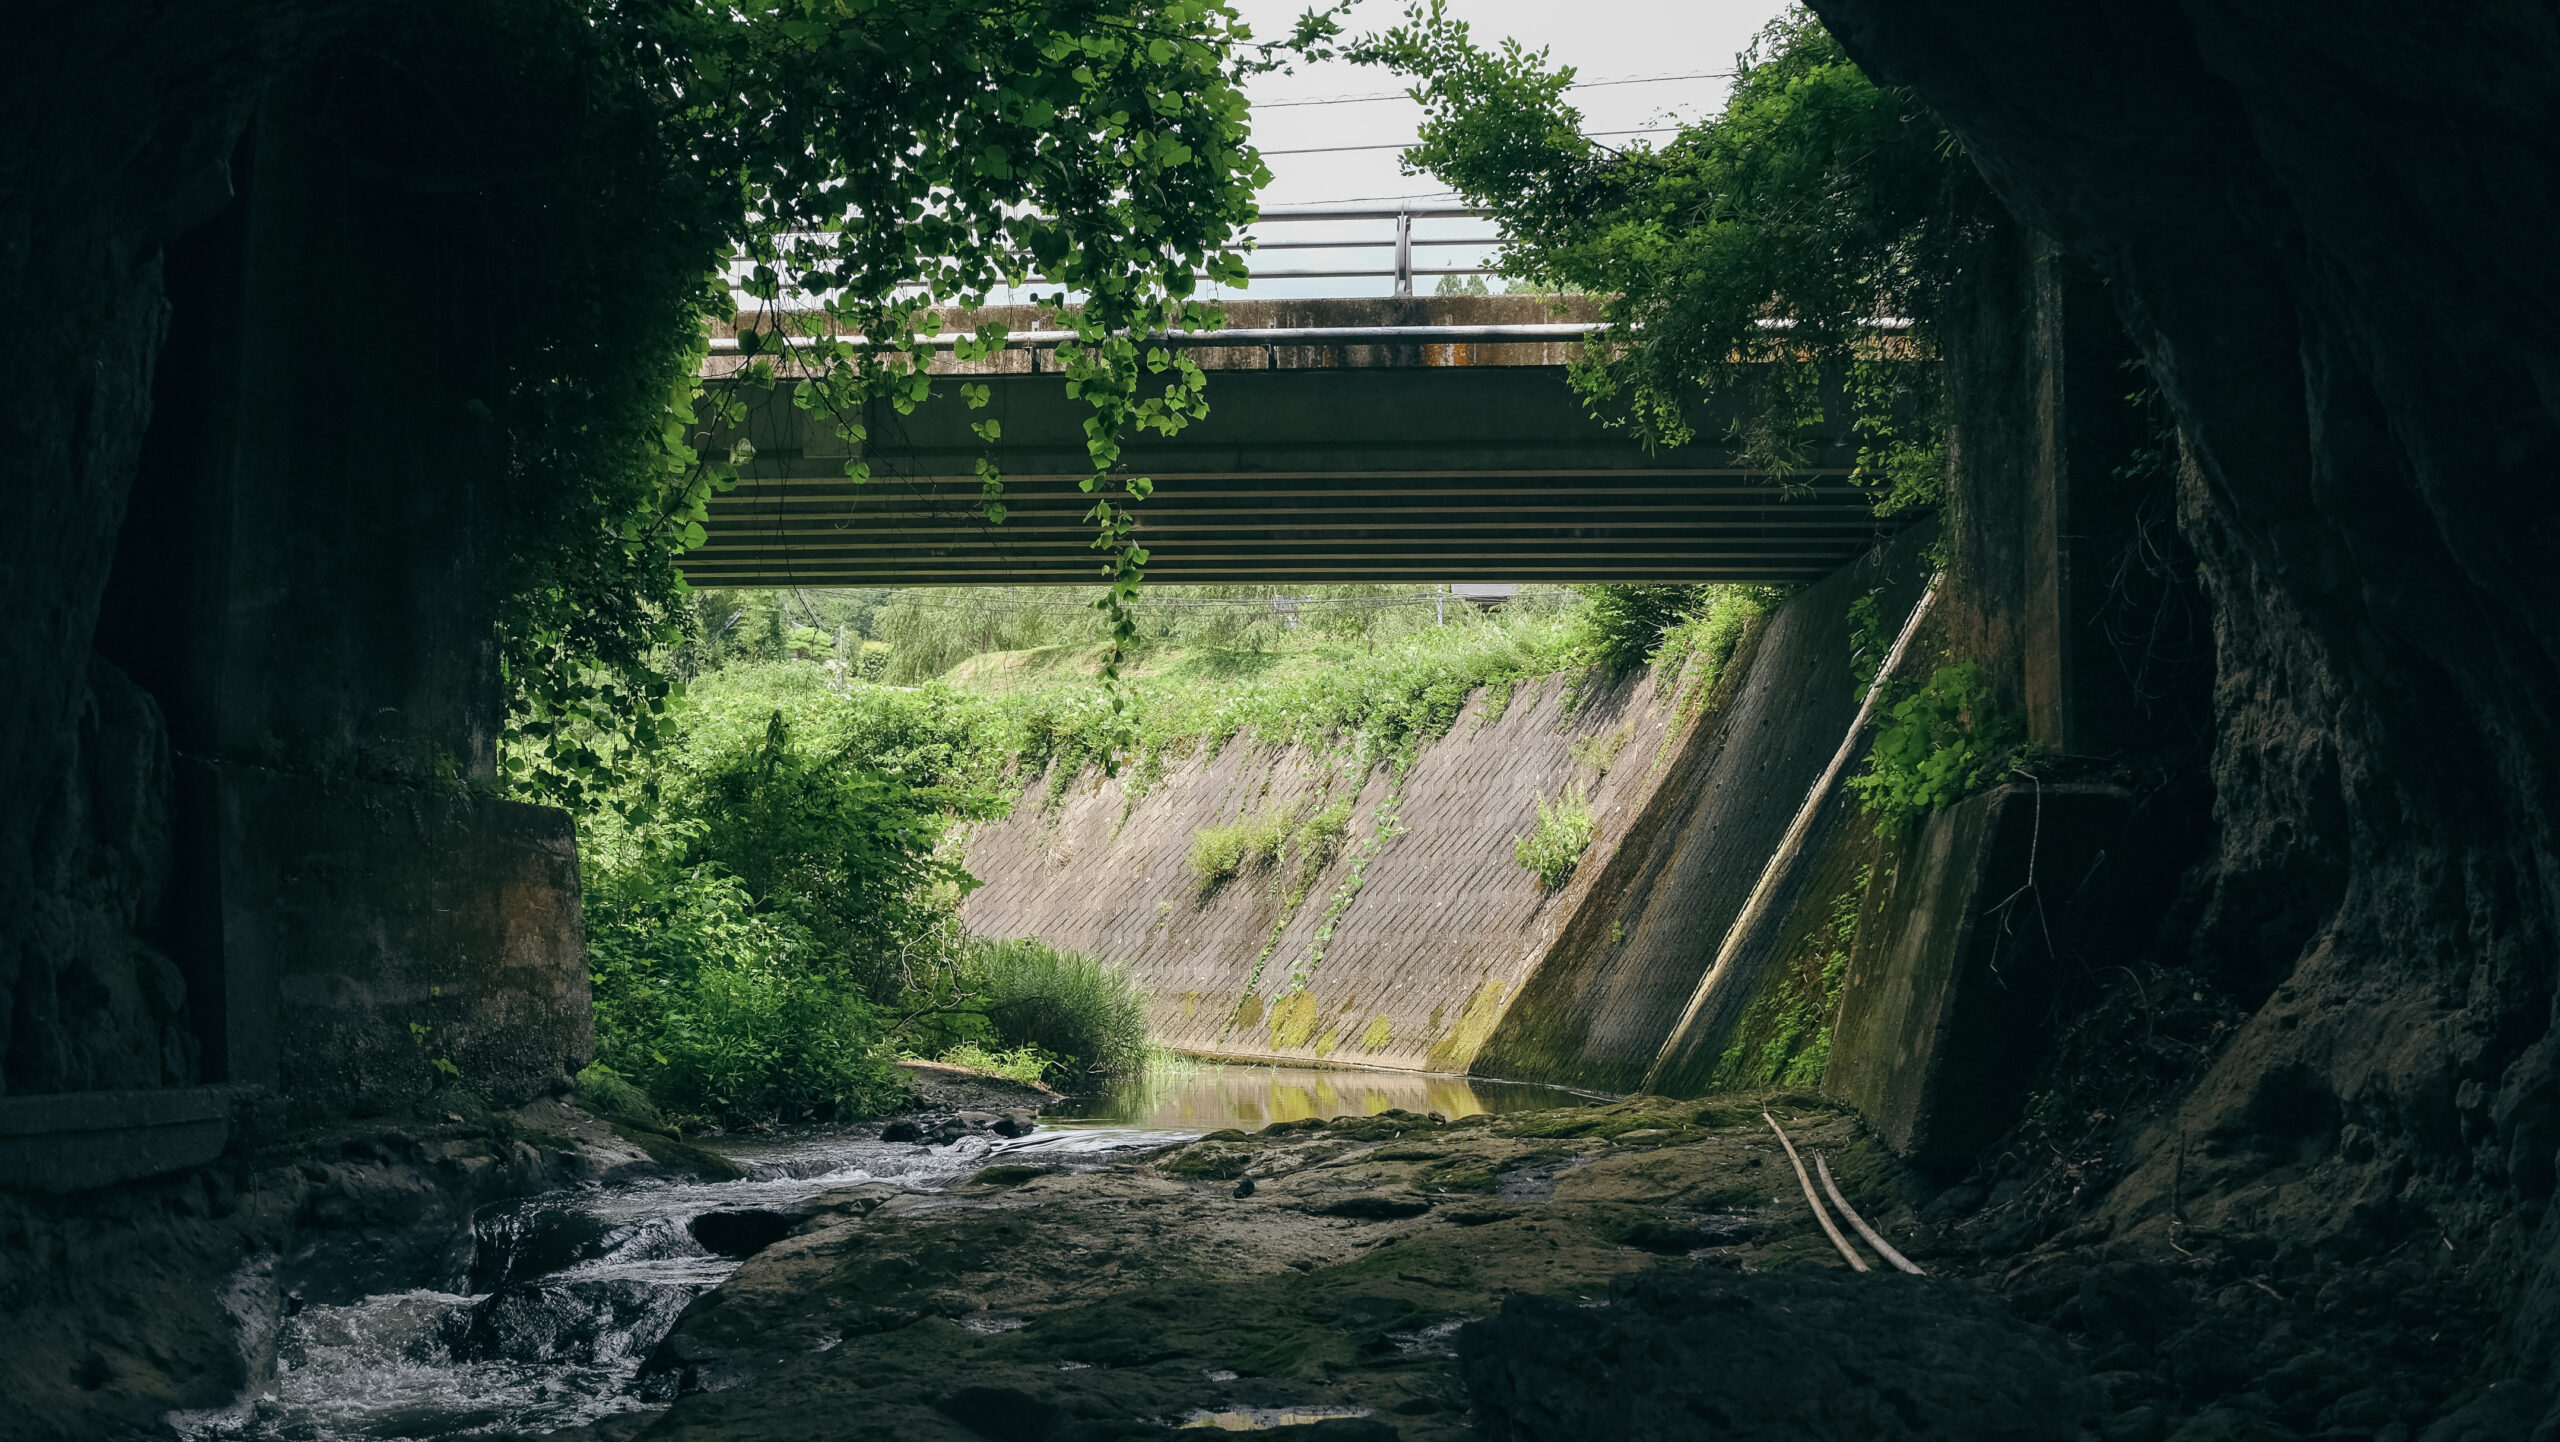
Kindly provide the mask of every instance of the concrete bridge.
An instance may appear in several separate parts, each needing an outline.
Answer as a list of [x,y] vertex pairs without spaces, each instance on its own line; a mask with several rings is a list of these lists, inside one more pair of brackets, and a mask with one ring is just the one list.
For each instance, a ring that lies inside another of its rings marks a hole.
[[[1228,331],[1183,340],[1210,377],[1209,414],[1174,437],[1127,437],[1125,469],[1155,480],[1154,496],[1134,507],[1153,580],[1177,583],[1435,582],[1474,576],[1516,581],[1810,582],[1835,571],[1880,538],[1868,495],[1848,481],[1856,446],[1844,432],[1813,448],[1806,469],[1784,479],[1744,466],[1727,440],[1730,416],[1699,414],[1695,443],[1652,451],[1589,416],[1565,376],[1593,313],[1530,296],[1231,301]],[[733,586],[1089,583],[1100,571],[1085,513],[1084,402],[1069,398],[1039,313],[1023,308],[990,312],[1024,340],[985,362],[936,364],[952,380],[908,416],[875,402],[864,417],[869,483],[844,476],[850,453],[828,421],[798,410],[780,393],[753,409],[746,429],[756,453],[734,492],[713,502],[706,542],[684,564],[696,584]],[[975,460],[989,452],[1004,472],[1007,520],[998,526],[982,517]],[[963,375],[993,388],[988,409],[967,410],[957,392]],[[1001,442],[985,447],[967,425],[990,416],[1001,422]],[[712,364],[733,371],[734,348]]]

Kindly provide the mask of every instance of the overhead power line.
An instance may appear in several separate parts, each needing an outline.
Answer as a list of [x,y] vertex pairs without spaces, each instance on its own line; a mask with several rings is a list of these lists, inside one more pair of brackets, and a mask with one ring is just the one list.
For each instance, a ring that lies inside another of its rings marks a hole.
[[[1324,153],[1406,149],[1421,143],[1418,139],[1404,142],[1275,150],[1267,150],[1258,152],[1265,157]],[[1684,128],[1679,126],[1654,126],[1642,128],[1584,133],[1583,139],[1593,139],[1652,134],[1676,131]]]
[[[1410,92],[1397,91],[1366,94],[1329,96],[1259,103],[1252,108],[1259,110],[1373,102],[1407,98]],[[1582,89],[1703,79],[1733,79],[1733,72],[1700,72],[1666,75],[1624,77],[1576,82],[1569,88]]]

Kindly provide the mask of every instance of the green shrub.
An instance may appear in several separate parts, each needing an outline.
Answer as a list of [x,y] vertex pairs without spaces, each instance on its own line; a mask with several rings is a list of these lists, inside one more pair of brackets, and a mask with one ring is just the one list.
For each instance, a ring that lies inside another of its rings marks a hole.
[[1714,588],[1701,585],[1604,584],[1578,587],[1587,603],[1578,621],[1580,646],[1589,661],[1613,671],[1626,671],[1644,663],[1657,651],[1667,630],[1705,609]]
[[1898,836],[1904,826],[1957,799],[1987,781],[2006,774],[2026,750],[2020,719],[1996,703],[1983,670],[1969,660],[1938,667],[1927,683],[1886,707],[1888,719],[1879,727],[1865,772],[1847,781],[1885,837]]
[[1337,858],[1355,806],[1349,797],[1308,813],[1290,829],[1281,846],[1284,902],[1292,906],[1303,899],[1325,867]]
[[820,666],[740,665],[699,680],[673,716],[678,733],[623,784],[614,806],[583,819],[580,848],[601,1060],[663,1109],[730,1120],[858,1116],[896,1100],[887,1015],[912,1013],[952,993],[956,899],[974,884],[944,844],[952,820],[998,815],[1008,731],[992,704],[943,689],[833,688]]
[[1346,798],[1310,811],[1302,802],[1290,802],[1246,815],[1229,824],[1196,829],[1187,863],[1196,890],[1202,897],[1247,871],[1276,861],[1280,863],[1276,889],[1285,905],[1293,906],[1302,900],[1322,870],[1337,857],[1355,806]]
[[961,984],[1004,1048],[1035,1048],[1050,1058],[1051,1077],[1128,1074],[1143,1068],[1148,1057],[1146,998],[1122,968],[1076,952],[1058,950],[1036,940],[998,941],[971,939],[961,966]]
[[1581,786],[1568,787],[1552,804],[1541,798],[1537,803],[1537,821],[1530,834],[1514,839],[1515,860],[1537,876],[1542,890],[1553,892],[1570,876],[1593,837],[1597,819]]
[[899,1095],[878,1015],[853,980],[825,963],[815,936],[788,915],[760,912],[738,880],[705,866],[660,887],[649,877],[601,878],[589,895],[588,918],[600,1060],[664,1110],[734,1122],[766,1119],[847,1118],[871,1114],[893,1103]]

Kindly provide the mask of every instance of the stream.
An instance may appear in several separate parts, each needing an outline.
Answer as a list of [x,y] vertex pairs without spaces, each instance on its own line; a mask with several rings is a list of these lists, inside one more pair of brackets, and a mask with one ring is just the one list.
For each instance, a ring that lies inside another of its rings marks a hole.
[[1153,1148],[1220,1128],[1401,1109],[1455,1116],[1581,1104],[1590,1098],[1552,1088],[1419,1074],[1179,1062],[1098,1093],[1052,1105],[1033,1134],[1009,1140],[971,1135],[942,1146],[882,1142],[863,1132],[826,1130],[767,1140],[723,1139],[717,1146],[749,1173],[726,1183],[653,1181],[566,1190],[494,1204],[476,1214],[469,1282],[464,1292],[417,1290],[375,1295],[344,1306],[306,1306],[281,1321],[276,1335],[276,1377],[258,1395],[216,1412],[171,1415],[180,1436],[273,1442],[375,1442],[565,1428],[672,1399],[645,1395],[640,1369],[688,1304],[790,1228],[793,1208],[829,1191],[869,1182],[931,1192],[999,1160],[1032,1158],[1051,1166],[1098,1167],[1131,1150]]

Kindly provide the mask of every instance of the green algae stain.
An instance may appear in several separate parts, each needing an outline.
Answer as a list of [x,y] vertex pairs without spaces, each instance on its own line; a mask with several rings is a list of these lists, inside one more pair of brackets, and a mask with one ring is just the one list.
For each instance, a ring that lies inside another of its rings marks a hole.
[[1263,1003],[1258,995],[1248,993],[1239,1001],[1230,1024],[1232,1030],[1248,1030],[1259,1024],[1263,1013]]
[[1328,1028],[1317,1040],[1314,1047],[1315,1055],[1320,1059],[1327,1058],[1336,1050],[1340,1040],[1339,1028]]
[[1314,1035],[1321,1018],[1319,1005],[1311,992],[1301,988],[1291,992],[1274,1003],[1269,1020],[1273,1047],[1280,1050],[1294,1049],[1307,1045]]
[[1365,1050],[1373,1053],[1383,1049],[1391,1043],[1393,1034],[1391,1022],[1386,1015],[1380,1014],[1370,1022],[1361,1037],[1361,1044]]
[[1431,1048],[1428,1054],[1428,1069],[1443,1071],[1463,1071],[1489,1037],[1501,1014],[1501,1002],[1507,987],[1502,981],[1488,979],[1476,989],[1446,1035]]

